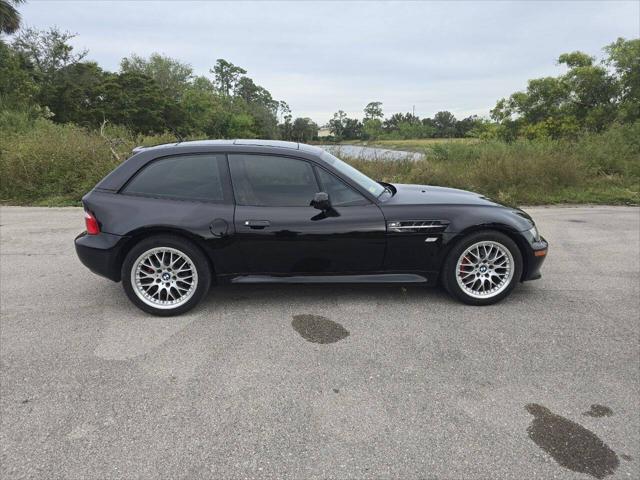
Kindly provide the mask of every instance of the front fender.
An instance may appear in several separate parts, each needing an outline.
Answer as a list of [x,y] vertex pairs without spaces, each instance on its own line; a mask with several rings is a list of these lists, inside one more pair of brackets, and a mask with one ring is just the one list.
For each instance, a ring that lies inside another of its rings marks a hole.
[[496,229],[517,232],[522,232],[530,229],[534,226],[534,222],[528,214],[522,210],[516,208],[483,206],[470,206],[459,208],[456,206],[450,213],[448,233],[467,233],[475,230],[484,229]]

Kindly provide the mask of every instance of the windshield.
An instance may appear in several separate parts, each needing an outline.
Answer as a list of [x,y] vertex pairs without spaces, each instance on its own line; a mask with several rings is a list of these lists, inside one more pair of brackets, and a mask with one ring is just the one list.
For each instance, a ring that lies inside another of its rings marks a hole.
[[385,188],[381,185],[353,167],[329,153],[325,151],[321,156],[321,158],[332,166],[337,170],[352,180],[357,184],[378,198],[385,190]]

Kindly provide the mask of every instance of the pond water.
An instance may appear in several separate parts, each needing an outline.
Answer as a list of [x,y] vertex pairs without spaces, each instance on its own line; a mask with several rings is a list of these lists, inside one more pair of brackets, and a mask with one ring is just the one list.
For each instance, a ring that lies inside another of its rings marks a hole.
[[410,160],[414,161],[423,159],[426,157],[421,153],[386,149],[374,147],[355,145],[318,145],[319,147],[340,158],[341,156],[358,158],[365,160],[383,160],[387,161],[406,160]]

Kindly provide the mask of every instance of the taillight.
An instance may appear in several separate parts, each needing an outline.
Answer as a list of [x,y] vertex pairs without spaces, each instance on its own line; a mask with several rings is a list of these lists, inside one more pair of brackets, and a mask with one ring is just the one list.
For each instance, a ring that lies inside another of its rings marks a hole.
[[89,212],[85,211],[84,214],[85,220],[86,230],[89,235],[96,235],[100,233],[100,228],[97,219]]

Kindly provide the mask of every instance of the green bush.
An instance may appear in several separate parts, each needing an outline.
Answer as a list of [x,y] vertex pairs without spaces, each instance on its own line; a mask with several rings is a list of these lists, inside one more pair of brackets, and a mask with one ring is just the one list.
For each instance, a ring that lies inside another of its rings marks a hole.
[[[373,178],[391,182],[439,185],[476,191],[509,204],[584,203],[639,203],[640,163],[640,122],[628,125],[616,125],[603,133],[585,135],[574,141],[562,140],[520,140],[510,143],[493,140],[466,142],[440,142],[421,147],[427,158],[419,161],[404,160],[398,161],[366,160],[341,157]],[[104,135],[69,124],[59,125],[30,113],[1,113],[0,118],[0,199],[1,203],[52,205],[78,204],[82,196],[119,163],[111,149],[124,161],[136,145],[152,145],[176,141],[174,135],[168,134],[148,136],[135,136],[122,127],[106,125]]]
[[575,141],[563,140],[520,140],[510,143],[493,140],[477,142],[450,142],[436,143],[423,149],[426,159],[418,161],[369,161],[352,158],[343,158],[375,179],[390,182],[428,184],[472,190],[510,204],[581,203],[638,203],[640,185],[640,122],[628,125],[617,125],[602,134],[587,134]]
[[0,197],[3,203],[34,204],[61,204],[76,202],[118,163],[112,155],[106,142],[99,134],[90,132],[73,125],[59,125],[43,119],[39,119],[26,131],[7,135],[3,133],[3,138],[0,144],[0,169],[2,173],[2,180],[0,184]]
[[173,133],[153,135],[134,135],[124,127],[106,124],[102,133],[85,129],[72,124],[57,124],[42,117],[40,112],[17,112],[5,111],[0,113],[0,202],[6,204],[68,205],[79,204],[81,197],[95,186],[97,182],[129,156],[135,146],[150,146],[177,141]]

